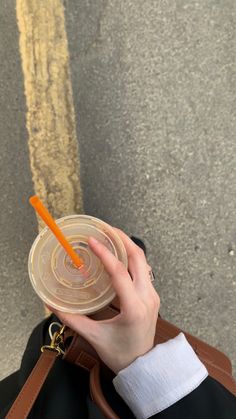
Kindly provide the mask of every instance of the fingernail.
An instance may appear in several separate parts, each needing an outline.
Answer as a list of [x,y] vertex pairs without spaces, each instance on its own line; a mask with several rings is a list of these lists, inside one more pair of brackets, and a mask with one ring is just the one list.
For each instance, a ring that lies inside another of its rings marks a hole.
[[89,240],[92,244],[98,244],[98,242],[94,237],[90,237]]

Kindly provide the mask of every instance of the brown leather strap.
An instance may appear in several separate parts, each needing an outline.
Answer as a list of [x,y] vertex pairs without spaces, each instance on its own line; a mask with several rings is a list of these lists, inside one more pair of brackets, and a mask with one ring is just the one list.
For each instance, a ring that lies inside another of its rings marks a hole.
[[28,415],[43,385],[46,379],[49,372],[54,364],[57,356],[57,352],[45,349],[41,355],[30,375],[27,380],[18,396],[7,415],[5,419],[25,419]]
[[[99,362],[99,356],[87,341],[68,328],[65,332],[65,342],[69,338],[69,346],[66,345],[66,354],[64,359],[90,371],[90,390],[92,398],[102,411],[107,419],[116,419],[118,418],[105,399],[101,387],[100,382],[99,371],[100,367]],[[56,359],[57,352],[45,350],[40,357],[38,361],[5,419],[26,419],[37,397],[46,378]],[[190,334],[184,332],[187,339],[201,360],[205,365],[210,375],[222,384],[231,392],[236,395],[236,383],[232,376],[232,369],[230,361],[226,355]],[[155,344],[163,342],[178,335],[182,330],[163,319],[159,318],[157,322]],[[106,307],[108,308],[90,317],[99,320],[113,317],[118,314],[118,307]],[[103,364],[102,367],[110,373],[112,372]]]
[[98,362],[93,368],[90,373],[90,394],[92,399],[103,413],[106,419],[120,419],[113,410],[105,398],[101,387],[100,374],[100,366]]

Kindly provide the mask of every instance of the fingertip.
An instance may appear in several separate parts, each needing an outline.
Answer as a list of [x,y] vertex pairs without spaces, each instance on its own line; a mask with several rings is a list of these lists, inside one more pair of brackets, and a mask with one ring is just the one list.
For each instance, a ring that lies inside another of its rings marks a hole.
[[89,244],[96,246],[98,244],[99,244],[98,240],[97,240],[92,236],[91,235],[88,239]]

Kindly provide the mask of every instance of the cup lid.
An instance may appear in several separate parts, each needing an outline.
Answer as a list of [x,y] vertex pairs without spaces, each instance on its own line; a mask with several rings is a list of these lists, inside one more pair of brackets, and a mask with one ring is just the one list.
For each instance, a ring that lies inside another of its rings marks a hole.
[[72,215],[55,220],[74,249],[82,259],[84,263],[83,267],[79,269],[73,265],[72,261],[51,231],[47,227],[42,230],[35,240],[30,251],[28,265],[30,279],[34,289],[41,299],[47,304],[61,311],[73,313],[88,314],[99,310],[111,302],[115,296],[115,292],[112,286],[112,281],[101,262],[88,246],[88,237],[92,236],[106,246],[114,255],[118,259],[127,267],[128,266],[126,250],[122,241],[118,235],[112,227],[106,223],[94,217],[86,215]]

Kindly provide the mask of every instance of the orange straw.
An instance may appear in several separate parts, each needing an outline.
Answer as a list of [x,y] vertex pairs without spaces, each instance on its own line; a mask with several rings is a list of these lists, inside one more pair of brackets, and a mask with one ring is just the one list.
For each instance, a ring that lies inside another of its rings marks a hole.
[[30,198],[29,201],[35,210],[47,225],[56,237],[63,247],[72,260],[75,265],[79,268],[83,267],[83,262],[77,254],[73,249],[69,242],[67,240],[62,232],[47,209],[36,195]]

